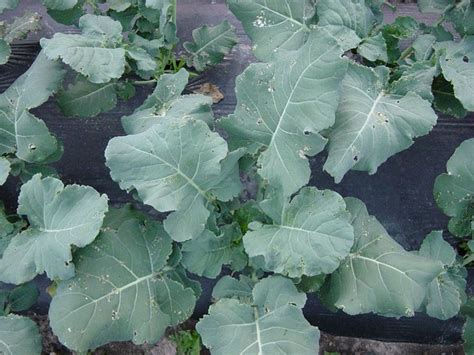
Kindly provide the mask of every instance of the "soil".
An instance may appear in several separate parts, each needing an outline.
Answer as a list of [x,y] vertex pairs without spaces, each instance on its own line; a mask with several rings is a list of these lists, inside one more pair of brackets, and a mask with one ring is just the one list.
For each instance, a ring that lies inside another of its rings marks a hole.
[[[438,345],[405,343],[385,342],[360,338],[334,336],[321,331],[320,348],[319,354],[323,355],[336,352],[342,355],[347,355],[351,354],[358,355],[370,354],[391,355],[460,355],[464,354],[462,344],[446,345]],[[114,342],[106,345],[95,350],[90,354],[97,355],[177,355],[176,345],[165,336],[159,343],[153,346],[147,345],[138,346],[130,342]],[[41,315],[33,314],[29,316],[39,325],[43,341],[43,354],[48,355],[58,355],[75,354],[60,344],[58,338],[52,333],[47,316]],[[177,330],[188,329],[194,328],[195,322],[189,321],[182,325],[177,329],[170,328],[166,334],[169,335]],[[204,349],[201,354],[208,354],[208,351]]]

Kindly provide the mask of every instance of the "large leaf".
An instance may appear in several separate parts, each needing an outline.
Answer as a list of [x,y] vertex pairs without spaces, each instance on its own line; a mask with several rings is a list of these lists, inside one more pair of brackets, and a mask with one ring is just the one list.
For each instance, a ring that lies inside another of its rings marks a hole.
[[474,163],[472,159],[474,151],[474,139],[470,139],[463,142],[456,150],[447,163],[447,173],[439,175],[435,181],[434,190],[435,199],[438,205],[447,216],[451,217],[448,228],[451,233],[459,237],[463,237],[471,234],[471,224],[474,220]]
[[6,181],[9,175],[11,168],[9,160],[5,159],[7,158],[0,157],[0,186],[4,184]]
[[238,41],[234,28],[226,19],[225,21],[213,27],[203,26],[194,30],[192,34],[193,36],[194,42],[188,42],[184,43],[184,48],[190,53],[190,57],[187,60],[189,66],[194,66],[198,71],[202,71],[208,66],[220,63],[226,54],[230,53],[233,47]]
[[42,340],[37,326],[30,318],[14,315],[9,315],[0,317],[0,353],[7,355],[38,355],[42,353]]
[[0,261],[0,281],[18,284],[31,280],[38,274],[46,272],[49,278],[68,279],[74,275],[74,266],[72,259],[71,246],[83,247],[93,241],[99,232],[107,207],[107,199],[106,195],[101,195],[91,187],[72,185],[65,187],[61,181],[50,177],[42,179],[39,173],[22,186],[19,198],[18,214],[27,216],[30,223],[29,228],[13,238],[4,252],[3,257]]
[[31,67],[12,84],[0,97],[0,155],[14,153],[18,158],[31,163],[41,163],[57,152],[58,148],[58,143],[48,130],[44,122],[31,114],[28,110],[39,106],[48,100],[49,96],[55,92],[63,78],[64,74],[60,64],[49,61],[41,52]]
[[318,25],[322,26],[339,27],[345,27],[353,31],[361,38],[367,37],[376,23],[376,19],[370,7],[363,1],[339,0],[320,0],[317,4]]
[[262,0],[227,0],[227,4],[234,15],[241,21],[245,31],[249,36],[254,44],[253,49],[256,57],[261,60],[266,61],[270,60],[276,52],[283,50],[294,50],[300,48],[306,40],[310,31],[309,26],[312,21],[314,13],[314,8],[309,0],[276,0],[272,1]]
[[352,224],[354,228],[355,242],[350,254],[330,277],[324,287],[322,296],[326,303],[333,305],[351,315],[371,312],[387,316],[413,316],[423,303],[429,283],[442,271],[442,263],[407,252],[389,236],[381,224],[373,217],[369,215],[365,206],[361,201],[353,198],[346,198],[347,206],[352,215]]
[[235,113],[220,123],[229,135],[231,147],[246,146],[253,152],[260,148],[264,150],[258,159],[259,174],[274,186],[281,186],[285,195],[289,196],[308,183],[310,175],[309,163],[306,156],[313,156],[322,150],[326,142],[319,132],[329,127],[334,123],[336,107],[338,103],[340,82],[347,69],[347,61],[341,58],[343,52],[336,40],[323,29],[313,32],[307,42],[300,50],[283,54],[274,62],[267,64],[251,64],[237,80],[236,89],[238,102]]
[[82,17],[79,21],[79,26],[82,30],[82,34],[70,34],[56,33],[52,39],[42,39],[41,44],[46,55],[53,60],[60,59],[66,64],[76,71],[87,77],[92,83],[106,83],[113,79],[121,77],[125,69],[125,50],[119,47],[122,40],[122,27],[120,23],[105,16],[99,16],[87,14]]
[[131,340],[137,344],[149,343],[153,344],[159,341],[168,326],[175,325],[187,319],[193,311],[196,299],[192,290],[175,281],[170,280],[165,274],[166,261],[172,250],[171,240],[159,224],[149,221],[144,225],[139,220],[128,219],[116,230],[110,229],[102,233],[93,244],[79,251],[76,256],[77,264],[75,278],[60,283],[50,306],[49,317],[53,331],[68,348],[78,351],[85,351],[113,341],[124,341]]
[[112,178],[119,183],[122,189],[129,190],[135,189],[143,202],[162,212],[175,211],[165,219],[165,228],[175,241],[183,241],[197,237],[203,231],[213,203],[216,199],[229,200],[240,192],[240,180],[235,167],[239,157],[233,156],[223,162],[228,152],[226,142],[216,133],[211,132],[206,123],[192,119],[170,119],[161,120],[146,131],[139,134],[114,138],[110,141],[105,153]]
[[474,36],[466,36],[459,42],[447,41],[438,43],[435,47],[440,55],[439,61],[444,77],[454,86],[454,93],[457,98],[467,110],[474,111],[474,98],[471,93],[474,82]]
[[202,338],[203,343],[209,348],[212,354],[220,355],[249,354],[272,355],[277,353],[288,354],[313,354],[318,353],[319,345],[319,331],[305,320],[301,309],[307,300],[305,294],[299,293],[291,281],[280,276],[273,276],[265,279],[256,284],[252,291],[253,299],[252,305],[235,299],[223,298],[210,307],[209,314],[199,321],[196,328]]
[[58,99],[58,103],[61,110],[66,116],[93,117],[103,112],[107,112],[115,107],[117,102],[116,82],[111,82],[103,84],[95,84],[90,82],[82,76],[79,76],[74,83],[69,85],[66,89],[59,92]]
[[340,182],[349,169],[367,171],[373,175],[379,166],[393,155],[413,145],[413,138],[427,134],[436,123],[437,117],[432,109],[429,101],[424,100],[417,94],[410,92],[403,96],[392,94],[386,91],[388,69],[376,70],[356,64],[351,64],[342,84],[341,100],[336,115],[336,122],[329,135],[328,158],[323,168],[334,177],[336,182]]
[[181,261],[188,271],[195,274],[209,278],[216,278],[220,273],[223,265],[227,265],[232,264],[233,271],[240,271],[247,263],[247,258],[244,253],[241,243],[236,243],[236,238],[241,237],[231,225],[223,230],[222,235],[218,236],[211,232],[206,230],[196,238],[183,244],[182,251],[183,256]]
[[444,270],[429,284],[425,302],[426,311],[429,316],[444,320],[455,316],[459,313],[461,306],[466,301],[466,295],[465,290],[466,286],[466,282],[465,278],[467,274],[466,270],[456,261],[456,251],[442,238],[442,231],[434,231],[425,238],[420,248],[419,255],[439,261],[443,264]]
[[263,256],[266,268],[274,272],[286,275],[290,277],[313,276],[321,274],[328,274],[337,269],[340,263],[348,254],[353,243],[354,234],[350,222],[350,215],[346,210],[343,198],[336,193],[328,190],[320,191],[314,188],[305,187],[283,208],[280,220],[274,220],[274,225],[258,225],[256,229],[251,225],[254,230],[246,233],[244,237],[244,244],[246,252],[252,257]]

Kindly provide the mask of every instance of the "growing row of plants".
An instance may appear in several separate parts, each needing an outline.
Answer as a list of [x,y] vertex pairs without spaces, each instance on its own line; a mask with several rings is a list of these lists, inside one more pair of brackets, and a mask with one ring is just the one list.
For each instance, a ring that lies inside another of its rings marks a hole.
[[[420,10],[440,14],[434,25],[421,24],[411,17],[398,17],[392,24],[383,24],[382,1],[318,0],[227,0],[230,10],[240,21],[252,41],[256,59],[236,80],[237,107],[232,115],[214,120],[210,97],[183,94],[190,74],[184,67],[200,70],[221,60],[237,41],[228,22],[193,31],[194,42],[185,44],[187,59],[176,59],[176,3],[169,0],[43,1],[52,17],[62,22],[78,23],[80,33],[61,34],[41,40],[42,51],[28,71],[0,96],[0,175],[2,184],[10,174],[23,178],[16,216],[0,215],[1,237],[0,281],[23,286],[44,272],[52,281],[49,317],[52,329],[64,346],[76,351],[86,351],[114,341],[157,343],[167,328],[189,319],[202,289],[191,275],[220,279],[213,290],[214,303],[195,327],[212,354],[316,353],[320,331],[303,317],[306,293],[315,293],[328,307],[352,314],[372,313],[393,317],[411,316],[420,311],[444,320],[462,313],[466,318],[464,333],[466,353],[474,353],[474,301],[466,296],[466,267],[473,255],[460,256],[443,238],[443,231],[431,231],[417,251],[407,251],[397,243],[360,200],[307,185],[311,174],[308,158],[327,150],[324,168],[339,183],[350,169],[374,173],[388,158],[412,145],[415,138],[428,134],[438,121],[434,109],[460,119],[474,109],[470,88],[474,83],[473,9],[470,1],[419,1]],[[118,96],[126,98],[143,82],[157,84],[143,104],[121,121],[126,135],[111,139],[104,154],[113,179],[137,200],[167,215],[161,224],[131,207],[112,208],[104,196],[88,186],[64,185],[46,165],[60,158],[62,146],[41,120],[29,112],[54,95],[66,115],[92,116],[113,108]],[[461,144],[447,164],[447,171],[434,184],[435,200],[450,219],[448,230],[474,251],[474,164],[472,160],[473,138]],[[4,296],[4,315],[0,320],[6,353],[39,353],[40,339],[34,323],[27,318],[8,313],[26,309],[13,307],[15,296]],[[77,76],[71,85],[62,85],[66,70]],[[241,183],[242,174],[252,181],[253,189]],[[411,40],[409,48],[400,49],[401,40]],[[445,29],[446,22],[456,30],[455,36]],[[221,277],[223,267],[231,274]]]

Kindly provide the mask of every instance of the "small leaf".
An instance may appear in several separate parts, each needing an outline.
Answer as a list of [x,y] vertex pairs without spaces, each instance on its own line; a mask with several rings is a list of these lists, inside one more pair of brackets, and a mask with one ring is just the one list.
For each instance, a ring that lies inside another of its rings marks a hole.
[[69,85],[66,89],[59,92],[58,97],[58,104],[62,111],[66,116],[93,117],[103,112],[109,111],[115,107],[117,102],[116,82],[111,82],[104,84],[95,84],[90,82],[82,76],[78,76],[75,83]]
[[474,151],[474,139],[470,139],[463,142],[456,150],[447,163],[447,173],[439,175],[436,179],[434,187],[434,193],[435,199],[438,205],[447,216],[451,217],[449,225],[449,231],[458,237],[464,237],[471,234],[471,224],[474,219],[474,164],[472,159],[472,155]]
[[238,41],[234,27],[226,20],[213,27],[209,27],[206,25],[193,30],[193,36],[194,42],[185,42],[183,46],[190,54],[190,56],[187,60],[189,66],[194,66],[196,70],[203,71],[207,66],[219,64],[227,53],[228,55],[233,47]]
[[425,34],[417,37],[413,43],[412,46],[414,52],[414,56],[417,61],[426,61],[430,59],[434,51],[433,47],[437,40],[435,36],[431,34]]
[[375,36],[365,38],[357,49],[357,51],[361,56],[370,61],[376,61],[378,60],[386,62],[388,61],[387,48],[385,40],[381,33],[380,33]]
[[332,175],[338,184],[349,170],[368,171],[370,175],[375,173],[380,165],[393,155],[411,146],[414,138],[425,135],[436,125],[437,117],[432,109],[429,101],[424,100],[418,95],[412,92],[402,96],[390,93],[386,91],[388,67],[378,71],[356,64],[351,64],[342,84],[341,100],[336,113],[336,122],[329,133],[328,157],[323,168]]
[[243,246],[240,244],[235,244],[235,228],[230,227],[223,230],[223,235],[217,236],[211,232],[206,230],[196,238],[183,244],[182,251],[183,256],[182,263],[188,271],[197,275],[209,278],[215,278],[220,274],[222,266],[235,263],[237,268],[233,267],[233,271],[240,271],[247,263],[247,258],[243,251]]
[[118,230],[110,230],[102,233],[93,244],[79,251],[76,256],[76,276],[72,279],[60,282],[50,307],[49,316],[54,334],[58,336],[62,344],[75,351],[85,351],[113,341],[126,341],[131,340],[136,344],[148,343],[153,344],[159,341],[168,326],[176,325],[189,317],[193,311],[196,299],[192,290],[164,276],[163,269],[166,265],[166,261],[172,250],[171,240],[159,224],[149,221],[144,225],[136,220],[128,220],[121,225]]
[[471,93],[472,88],[474,84],[474,36],[468,36],[463,38],[460,42],[447,41],[436,44],[435,47],[439,55],[439,62],[445,79],[452,83],[454,89],[454,93],[457,99],[461,102],[465,109],[470,111],[474,111],[474,99]]
[[465,292],[467,271],[460,264],[456,262],[456,251],[442,238],[442,231],[432,231],[424,240],[419,251],[419,255],[439,261],[444,265],[444,269],[429,285],[425,301],[426,313],[432,317],[445,320],[455,316],[459,313],[461,306],[465,301],[467,296]]
[[0,279],[4,282],[19,284],[31,280],[38,274],[46,272],[50,279],[68,279],[74,275],[74,266],[72,259],[71,246],[83,247],[93,241],[99,232],[107,207],[107,197],[98,193],[91,187],[72,185],[65,187],[60,180],[50,177],[42,179],[40,175],[36,175],[22,186],[19,198],[18,214],[27,216],[31,227],[13,238],[4,253],[0,263]]
[[11,166],[9,160],[3,157],[0,157],[0,186],[4,184],[6,181],[8,177],[11,170]]
[[417,4],[421,12],[426,13],[433,13],[442,14],[448,6],[452,5],[455,2],[452,0],[417,0]]
[[11,53],[11,49],[9,43],[7,43],[4,39],[0,38],[0,65],[6,64],[8,61]]
[[361,201],[353,198],[346,198],[348,210],[352,213],[352,224],[354,228],[355,242],[349,255],[329,278],[323,288],[322,297],[327,304],[336,306],[351,315],[373,312],[380,315],[397,317],[402,316],[413,316],[423,303],[429,283],[443,270],[441,263],[406,251],[389,236],[381,224],[373,217],[369,215],[365,206]]
[[78,0],[42,0],[43,5],[49,10],[56,10],[60,11],[69,10],[76,6],[78,2]]
[[42,340],[37,325],[29,318],[16,315],[0,316],[0,353],[5,354],[17,354],[40,355],[42,352]]
[[290,2],[283,0],[273,1],[269,2],[265,0],[228,0],[227,3],[232,13],[241,21],[245,31],[251,39],[253,43],[253,50],[256,57],[263,61],[268,61],[278,52],[288,50],[296,50],[304,44],[309,34],[309,25],[312,21],[314,14],[314,6],[311,5],[309,0],[293,0]]
[[247,232],[244,238],[245,249],[250,257],[264,256],[266,269],[291,277],[312,276],[330,273],[337,269],[340,263],[348,254],[353,243],[354,234],[349,222],[350,216],[346,210],[344,201],[337,193],[328,190],[320,191],[314,188],[307,188],[302,189],[282,211],[281,221],[277,221],[272,225],[266,225],[253,231]]
[[79,26],[82,31],[82,35],[72,34],[56,33],[52,39],[42,39],[41,44],[44,52],[49,59],[54,60],[60,59],[66,64],[76,71],[87,77],[90,82],[99,84],[108,82],[112,79],[120,78],[124,72],[125,68],[125,49],[116,47],[121,44],[122,36],[122,27],[120,23],[105,16],[99,16],[87,14],[81,17],[79,21]]
[[441,75],[434,79],[432,88],[432,92],[434,96],[434,102],[433,102],[435,109],[439,111],[455,118],[464,118],[467,114],[467,110],[463,106],[461,102],[455,97],[454,90],[452,84],[448,81]]
[[207,346],[212,353],[217,355],[232,354],[251,354],[272,355],[277,353],[292,354],[314,354],[319,352],[319,330],[311,325],[305,320],[301,309],[306,301],[306,297],[303,293],[299,293],[291,281],[280,276],[273,276],[262,280],[253,287],[253,304],[244,303],[236,299],[223,298],[209,308],[209,315],[204,316],[195,327],[202,338],[203,344]]
[[10,10],[14,9],[18,6],[19,0],[0,0],[0,14],[1,14],[6,10]]
[[391,83],[389,90],[392,94],[403,96],[407,95],[411,92],[415,93],[425,100],[432,102],[434,99],[432,92],[432,86],[434,77],[439,74],[438,68],[430,63],[426,62],[416,62],[410,66],[400,66],[398,71],[402,73],[398,79]]
[[[73,8],[65,10],[60,10],[48,9],[47,13],[57,22],[68,26],[73,25],[77,26],[80,18],[84,13],[84,6],[85,0],[78,0],[76,5]],[[58,0],[58,3],[63,2],[60,0]]]

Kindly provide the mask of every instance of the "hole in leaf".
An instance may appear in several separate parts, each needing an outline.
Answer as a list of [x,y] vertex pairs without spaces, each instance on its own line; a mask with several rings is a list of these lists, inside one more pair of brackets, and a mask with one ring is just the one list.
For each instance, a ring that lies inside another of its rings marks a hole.
[[305,133],[303,134],[307,136],[310,135],[311,132],[308,130],[304,130],[303,133]]
[[353,157],[353,160],[357,162],[358,160],[358,156],[357,155]]
[[464,61],[462,62],[469,63],[469,58],[466,56],[464,56],[462,60]]

